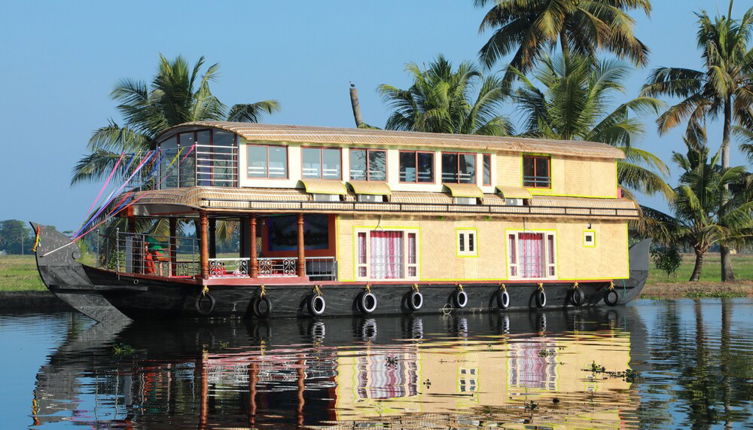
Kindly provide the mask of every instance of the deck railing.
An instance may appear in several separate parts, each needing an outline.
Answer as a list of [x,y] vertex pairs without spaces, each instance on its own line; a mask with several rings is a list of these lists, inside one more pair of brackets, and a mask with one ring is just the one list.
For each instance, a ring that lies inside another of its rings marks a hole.
[[[242,278],[251,276],[250,258],[209,258],[210,278]],[[258,278],[296,277],[298,257],[263,257],[257,259]],[[336,280],[337,267],[335,257],[306,257],[306,274],[312,280]]]
[[125,273],[150,274],[164,276],[193,276],[199,272],[198,253],[199,249],[197,239],[189,237],[152,235],[141,233],[127,233],[116,230],[114,237],[103,236],[99,260],[100,264],[105,268]]

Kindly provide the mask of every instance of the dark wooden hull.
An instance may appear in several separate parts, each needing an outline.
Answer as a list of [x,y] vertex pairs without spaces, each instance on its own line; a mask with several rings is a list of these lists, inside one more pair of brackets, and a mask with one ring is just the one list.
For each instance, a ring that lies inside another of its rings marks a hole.
[[[255,317],[251,304],[259,297],[261,290],[259,286],[232,285],[212,285],[206,294],[214,300],[214,306],[209,313],[209,300],[205,296],[200,285],[181,284],[160,280],[135,278],[85,266],[87,274],[93,283],[109,285],[114,287],[101,293],[116,308],[132,319],[176,318],[181,317],[214,318]],[[344,284],[321,287],[321,295],[325,300],[326,306],[321,316],[351,316],[453,313],[499,311],[497,294],[500,289],[499,283],[465,283],[463,289],[468,297],[468,303],[463,309],[453,304],[453,295],[458,289],[455,284],[432,284],[419,287],[425,303],[419,310],[413,310],[408,306],[409,295],[413,291],[412,284],[371,285],[371,292],[377,297],[377,308],[371,313],[362,312],[357,305],[358,297],[365,289],[364,284]],[[311,284],[295,285],[266,285],[265,294],[271,305],[270,317],[275,318],[316,316],[309,311],[308,301],[314,292]],[[539,309],[534,296],[540,290],[537,283],[525,284],[510,284],[507,288],[510,298],[509,311]],[[543,288],[546,296],[546,308],[574,308],[570,301],[573,282],[545,284]],[[609,288],[609,282],[580,283],[580,288],[586,296],[582,306],[587,307],[604,305],[604,297]],[[638,294],[635,286],[622,286],[617,282],[616,290],[621,304],[627,303]],[[132,289],[135,280],[139,290]]]

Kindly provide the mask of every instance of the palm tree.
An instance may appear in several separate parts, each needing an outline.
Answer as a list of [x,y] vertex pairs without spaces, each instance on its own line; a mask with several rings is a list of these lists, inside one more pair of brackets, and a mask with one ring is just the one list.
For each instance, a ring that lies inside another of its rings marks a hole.
[[508,135],[512,133],[512,126],[506,118],[498,114],[498,110],[505,97],[500,80],[494,76],[485,77],[471,64],[467,62],[461,63],[454,72],[451,63],[441,55],[424,70],[417,65],[411,62],[406,68],[413,78],[413,84],[407,91],[387,84],[379,85],[378,90],[384,99],[395,110],[388,118],[385,129],[461,134]]
[[675,190],[676,197],[672,204],[676,213],[677,230],[677,240],[686,242],[692,246],[696,255],[696,260],[690,281],[698,281],[701,275],[704,255],[710,247],[717,243],[743,240],[749,237],[753,222],[751,215],[753,203],[748,192],[730,193],[730,185],[746,184],[743,190],[749,189],[750,177],[741,166],[729,168],[719,166],[720,151],[709,160],[706,147],[697,148],[689,147],[687,156],[674,152],[673,159],[684,172],[681,177],[680,184]]
[[[210,65],[202,75],[205,60],[202,56],[192,68],[180,55],[171,61],[160,55],[158,71],[149,87],[145,82],[123,79],[111,93],[111,97],[120,103],[117,107],[123,117],[124,125],[120,125],[112,120],[105,126],[95,131],[88,144],[90,152],[75,165],[72,183],[99,179],[112,170],[122,153],[143,153],[155,144],[154,140],[160,133],[168,128],[185,122],[207,120],[221,120],[257,122],[264,113],[272,113],[280,109],[276,100],[267,100],[249,104],[239,104],[232,106],[226,114],[227,108],[212,94],[209,83],[217,77],[218,64]],[[126,176],[125,166],[121,163],[119,175]]]
[[[728,15],[715,17],[713,21],[705,11],[697,15],[699,27],[697,35],[698,46],[702,49],[703,71],[686,68],[665,67],[657,69],[653,72],[643,90],[643,95],[654,96],[664,95],[681,98],[680,102],[668,108],[657,120],[659,132],[663,133],[688,120],[686,135],[704,133],[706,120],[722,116],[723,125],[721,149],[722,168],[728,168],[730,164],[729,142],[732,129],[735,124],[753,128],[753,112],[749,109],[753,101],[753,50],[747,46],[753,29],[753,8],[749,9],[739,21],[730,17],[734,0],[730,0]],[[734,272],[729,258],[730,250],[726,243],[721,245],[722,281],[734,280]]]
[[[492,2],[492,7],[482,20],[479,30],[495,29],[494,33],[480,51],[481,60],[489,68],[502,57],[516,51],[509,65],[525,74],[559,42],[564,58],[570,57],[570,52],[593,57],[598,49],[608,50],[621,58],[631,59],[636,65],[646,65],[649,50],[633,33],[634,20],[627,13],[634,9],[641,9],[648,15],[651,10],[650,0],[474,0],[476,7],[485,7]],[[505,82],[509,83],[514,76],[509,70],[505,76]]]
[[643,132],[643,127],[634,114],[638,112],[650,111],[657,112],[662,102],[650,97],[637,97],[618,106],[610,112],[610,104],[613,94],[624,92],[623,81],[628,71],[627,67],[615,61],[594,62],[591,58],[575,55],[568,58],[553,59],[545,57],[534,78],[544,86],[540,89],[519,70],[512,68],[520,80],[520,86],[515,92],[513,97],[524,117],[525,129],[522,136],[570,140],[582,140],[606,143],[622,149],[626,158],[618,162],[618,180],[623,187],[648,193],[662,192],[667,197],[672,197],[672,190],[661,177],[669,173],[667,167],[659,158],[647,151],[632,146],[632,139]]

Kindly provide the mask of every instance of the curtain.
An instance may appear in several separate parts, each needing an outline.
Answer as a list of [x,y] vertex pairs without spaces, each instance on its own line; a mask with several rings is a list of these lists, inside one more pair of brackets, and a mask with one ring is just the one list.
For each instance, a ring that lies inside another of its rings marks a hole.
[[370,231],[370,257],[371,279],[398,279],[404,277],[403,248],[403,232],[397,231]]
[[543,233],[520,233],[519,236],[518,250],[520,271],[523,278],[540,278],[544,277],[544,270],[545,258]]

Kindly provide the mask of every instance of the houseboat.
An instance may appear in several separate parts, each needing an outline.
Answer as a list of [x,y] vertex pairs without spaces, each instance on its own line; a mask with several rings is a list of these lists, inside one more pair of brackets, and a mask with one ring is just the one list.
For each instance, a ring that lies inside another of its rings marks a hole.
[[[125,218],[124,226],[103,239],[98,267],[77,263],[77,247],[67,238],[34,224],[38,234],[37,260],[41,276],[51,291],[94,319],[104,319],[114,308],[129,318],[180,317],[283,317],[488,311],[625,304],[639,294],[647,275],[647,241],[629,249],[628,222],[640,216],[636,202],[623,196],[617,180],[617,161],[625,156],[620,149],[598,143],[500,137],[222,122],[191,122],[168,129],[157,139],[151,187],[127,192],[106,211]],[[217,248],[218,231],[236,225],[238,248],[232,255]],[[161,235],[139,229],[142,220],[162,220],[169,233]],[[183,225],[195,226],[192,234],[179,236]]]

